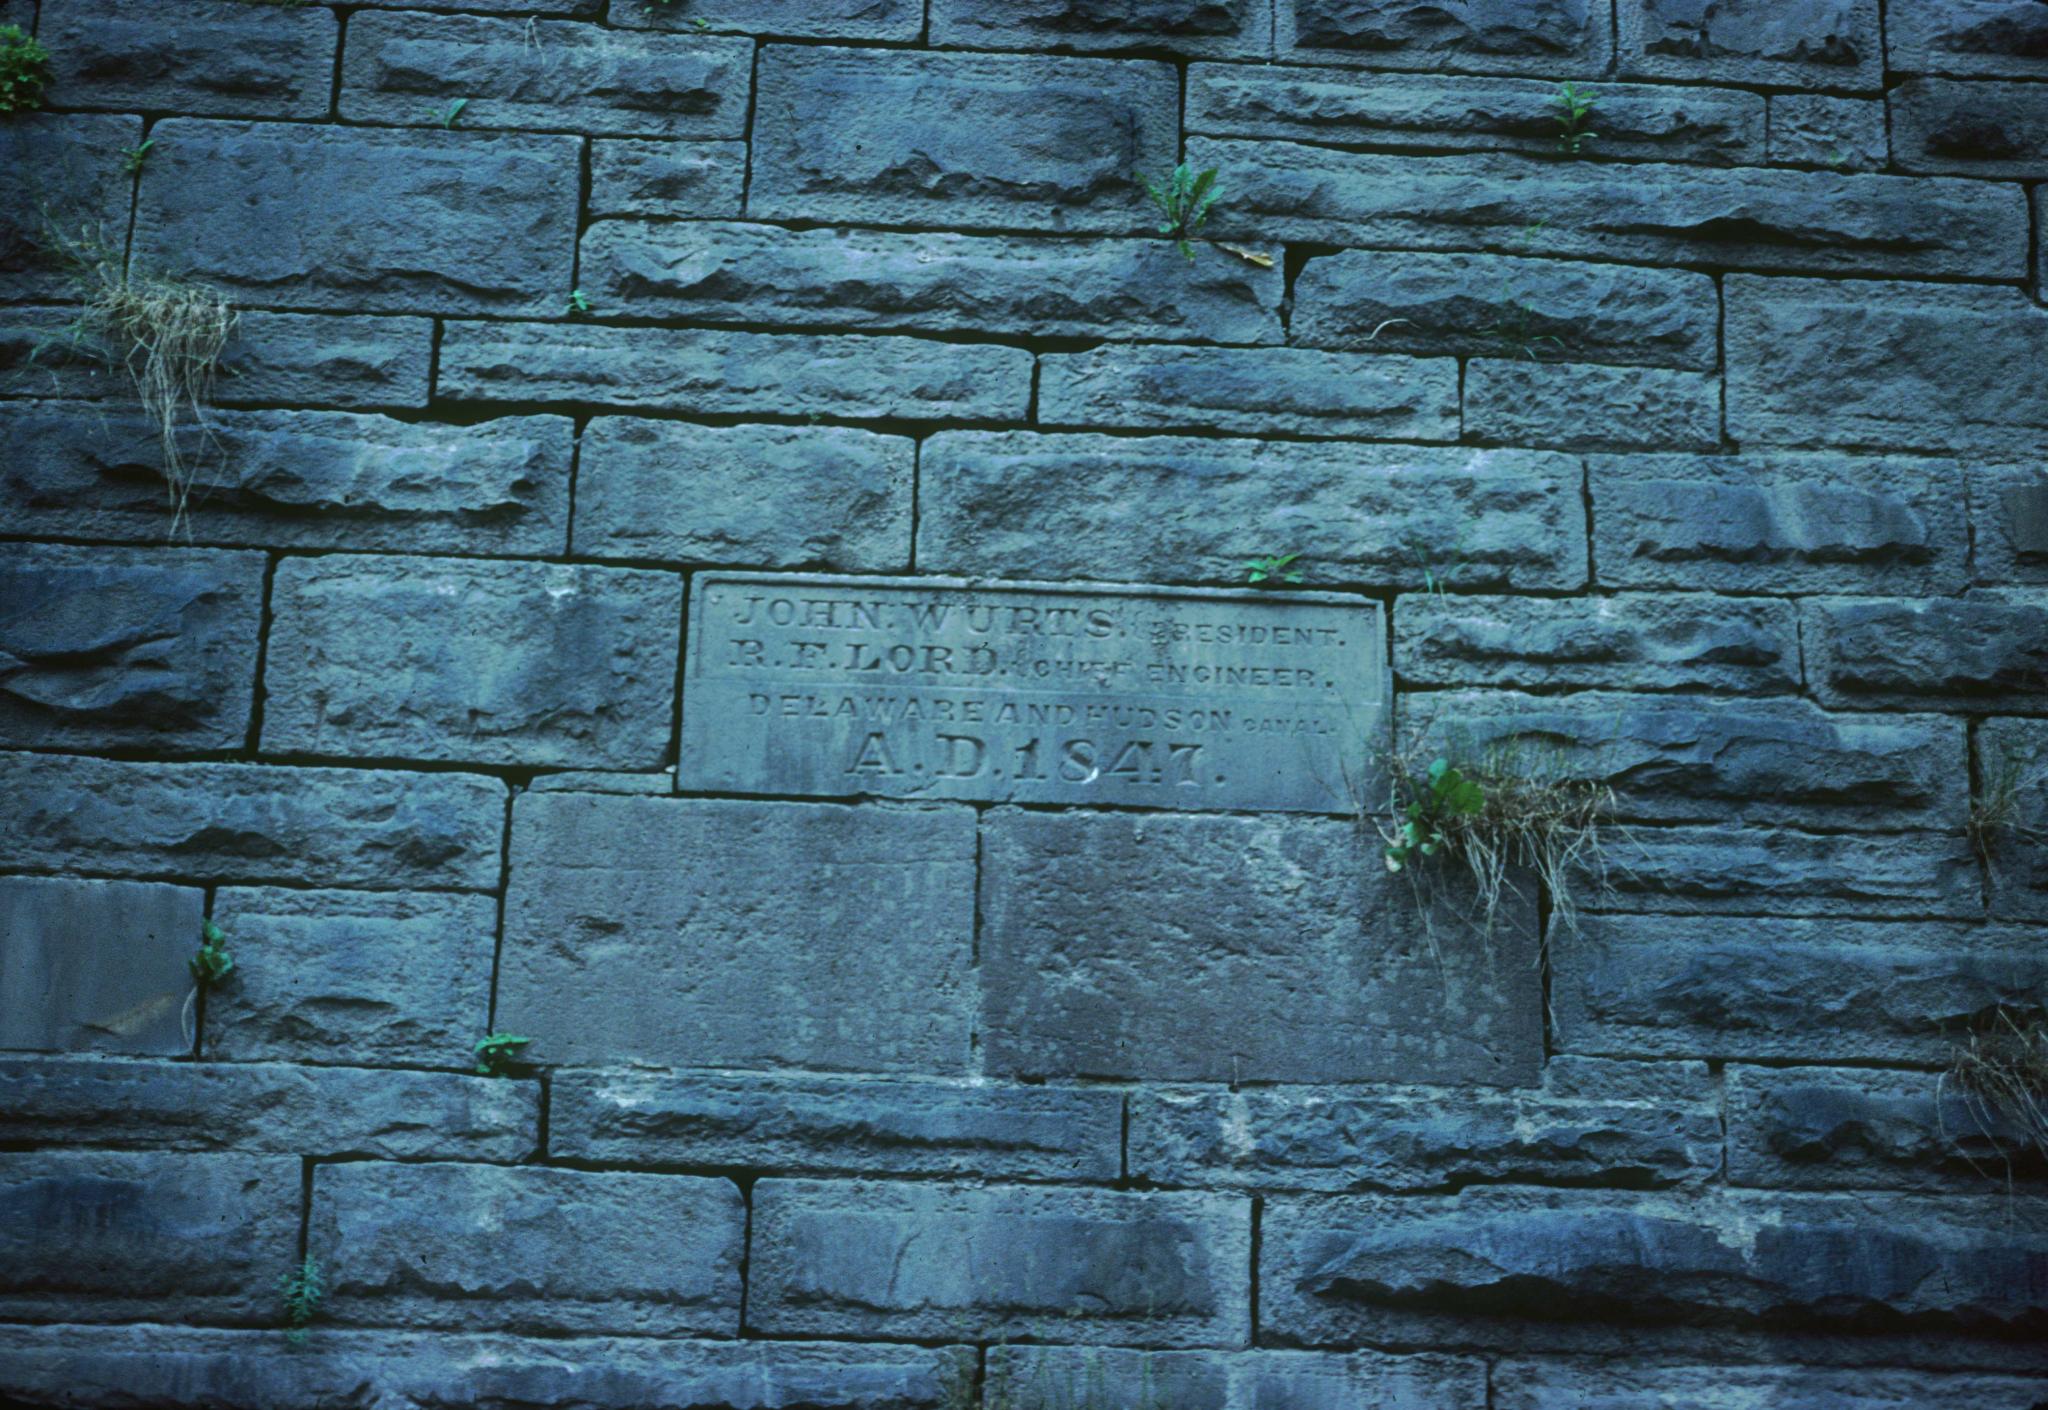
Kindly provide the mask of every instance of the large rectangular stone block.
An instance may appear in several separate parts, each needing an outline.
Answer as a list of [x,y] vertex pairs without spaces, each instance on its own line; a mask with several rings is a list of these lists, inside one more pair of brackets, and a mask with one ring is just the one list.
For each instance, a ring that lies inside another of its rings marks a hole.
[[1627,75],[1668,79],[1853,89],[1878,89],[1884,76],[1879,0],[1804,0],[1791,4],[1760,0],[1734,0],[1727,4],[1703,5],[1696,0],[1629,0],[1617,7],[1620,71]]
[[51,245],[52,230],[60,239],[112,243],[129,220],[134,185],[116,155],[142,142],[143,124],[139,117],[123,115],[79,115],[17,111],[0,124],[0,295],[10,299],[75,297],[74,284]]
[[984,994],[982,1040],[987,1070],[1021,1077],[1253,1082],[1415,1081],[1523,1086],[1535,1080],[1541,1057],[1541,1005],[1534,953],[1533,905],[1511,898],[1492,938],[1453,928],[1432,936],[1408,887],[1388,879],[1376,842],[1354,822],[1336,819],[1058,814],[1003,809],[988,814],[983,831],[980,950]]
[[304,1346],[282,1353],[276,1329],[243,1332],[159,1327],[75,1327],[56,1339],[44,1328],[0,1327],[0,1392],[38,1404],[204,1406],[211,1410],[276,1410],[280,1407],[372,1403],[395,1410],[448,1406],[518,1405],[529,1410],[643,1410],[655,1406],[711,1410],[958,1410],[960,1388],[974,1384],[973,1348],[624,1337],[481,1335],[318,1327]]
[[2048,720],[1992,719],[1980,724],[1975,743],[1975,772],[1978,808],[1995,820],[2002,810],[2004,819],[1984,834],[1992,914],[2019,920],[2048,921],[2048,845]]
[[1132,1176],[1158,1185],[1342,1192],[1443,1189],[1483,1183],[1544,1183],[1642,1188],[1699,1183],[1719,1173],[1723,1149],[1719,1102],[1703,1063],[1628,1064],[1555,1057],[1545,1067],[1542,1091],[1502,1092],[1387,1087],[1141,1088],[1131,1099],[1129,1164]]
[[[461,426],[330,412],[240,411],[212,414],[210,443],[194,431],[183,442],[198,476],[183,528],[197,542],[264,546],[542,554],[560,553],[566,541],[573,423],[569,418],[521,416]],[[0,461],[0,487],[18,510],[21,530],[54,536],[161,543],[168,533],[170,513],[157,432],[138,410],[52,402],[9,410],[9,454]]]
[[667,409],[695,415],[808,415],[857,419],[1022,420],[1029,404],[1033,359],[1025,348],[950,343],[911,337],[840,336],[581,325],[452,322],[445,325],[436,385],[441,396],[459,401],[568,404]]
[[1148,227],[1147,203],[1132,173],[1165,174],[1176,162],[1179,82],[1167,63],[1016,55],[769,46],[759,62],[748,210],[753,216],[894,225],[1131,232]]
[[472,560],[337,555],[283,560],[273,584],[263,746],[272,751],[569,767],[654,768],[665,762],[671,737],[682,600],[681,577],[663,572],[578,565],[489,563]]
[[1525,689],[1567,686],[1648,689],[1710,688],[1749,696],[1797,691],[1800,681],[1798,607],[1790,602],[1700,594],[1626,594],[1594,598],[1546,598],[1433,592],[1401,595],[1394,605],[1393,663],[1400,681],[1423,685],[1484,685]]
[[1444,447],[1369,447],[1204,438],[959,431],[932,436],[922,449],[918,561],[920,570],[1061,579],[1243,583],[1249,557],[1293,552],[1309,586],[1420,587],[1428,572],[1457,565],[1459,587],[1577,588],[1587,580],[1582,472],[1579,461],[1557,453]]
[[199,943],[205,897],[198,889],[139,882],[13,876],[0,878],[0,1047],[11,1049],[120,1052],[171,1056],[191,1053],[193,1036],[183,1026],[183,1007],[193,988],[185,963]]
[[1940,1064],[1951,1057],[1951,1037],[1999,1004],[2022,1013],[2037,1011],[2048,965],[2036,940],[2018,927],[1978,927],[1939,921],[1877,921],[1723,917],[1588,915],[1575,934],[1553,935],[1551,1000],[1556,1044],[1564,1051],[1605,1055]]
[[964,808],[891,808],[563,793],[524,795],[515,805],[496,1025],[535,1038],[532,1056],[551,1063],[964,1072],[970,1052],[975,845],[973,812]]
[[2048,433],[2048,312],[2017,289],[1902,283],[1771,280],[1731,275],[1726,281],[1727,421],[1729,435],[1742,444],[1867,446],[2032,456]]
[[1893,141],[1899,165],[1906,170],[2029,179],[2048,177],[2048,90],[2038,82],[1962,82],[1936,78],[1916,78],[1894,87],[1888,95]]
[[1892,68],[1909,72],[1932,72],[1974,77],[1995,76],[2022,78],[2048,77],[2048,19],[2036,0],[1893,0],[1887,23],[1888,58]]
[[1479,1410],[1488,1404],[1485,1365],[1479,1358],[1423,1354],[1398,1356],[1366,1351],[1341,1354],[1260,1349],[1248,1352],[1156,1351],[1028,1345],[991,1347],[984,1376],[984,1403],[1055,1406],[1199,1407],[1203,1410],[1429,1410]]
[[37,38],[50,51],[52,88],[65,107],[168,111],[194,114],[310,118],[327,116],[339,26],[332,10],[234,3],[225,0],[182,0],[173,8],[154,0],[43,0]]
[[175,267],[241,301],[272,306],[420,313],[552,314],[560,312],[571,284],[581,176],[580,141],[572,136],[385,129],[172,118],[152,129],[157,144],[143,170],[133,246],[138,261]]
[[1851,98],[1820,94],[1780,93],[1771,95],[1769,106],[1769,160],[1774,163],[1824,167],[1836,170],[1877,170],[1889,165],[1890,145],[1886,108],[1882,98]]
[[674,5],[651,0],[647,3],[616,3],[610,8],[609,23],[623,27],[695,30],[700,20],[713,32],[739,31],[781,37],[813,39],[864,39],[908,42],[920,38],[925,12],[921,0],[728,0],[709,12],[701,12],[698,4]]
[[[628,139],[601,139],[592,143],[590,189],[587,198],[586,217],[655,216],[697,218],[737,218],[742,214],[747,150],[744,141],[704,140]],[[587,250],[580,276],[586,290],[598,287],[590,275]]]
[[1454,5],[1415,5],[1404,0],[1276,0],[1276,50],[1279,58],[1361,64],[1376,68],[1555,74],[1560,71],[1591,74],[1605,71],[1614,51],[1609,16],[1590,0],[1474,0]]
[[1240,433],[1419,441],[1454,441],[1460,436],[1459,370],[1456,361],[1290,348],[1259,349],[1109,345],[1084,353],[1044,355],[1040,361],[1037,421],[1046,426],[1161,428],[1209,428]]
[[2031,1181],[2048,1176],[2048,1160],[2009,1116],[1969,1092],[1952,1075],[1819,1067],[1780,1069],[1733,1065],[1727,1069],[1729,1180],[1738,1185],[1771,1188],[1904,1188],[1942,1192],[1982,1188],[1987,1177]]
[[720,1178],[483,1165],[350,1163],[315,1169],[307,1244],[329,1269],[329,1294],[321,1313],[335,1322],[513,1330],[529,1334],[596,1331],[665,1335],[738,1332],[746,1211],[737,1185]]
[[1635,446],[1650,449],[1713,449],[1721,443],[1722,400],[1721,379],[1714,374],[1649,367],[1614,367],[1541,362],[1543,346],[1527,346],[1517,358],[1472,358],[1466,365],[1463,430],[1470,436],[1494,443],[1589,449]]
[[2048,711],[2048,591],[1977,590],[1956,599],[1808,598],[1799,605],[1806,671],[1816,697],[1825,704],[1848,708],[1955,708]]
[[2048,584],[2048,467],[2022,463],[2006,465],[1973,465],[1968,468],[1968,495],[1974,577],[1976,582]]
[[580,277],[606,310],[711,323],[808,325],[887,330],[1256,343],[1279,343],[1283,271],[1234,258],[1203,258],[1189,265],[1165,239],[1029,238],[833,228],[797,230],[755,223],[599,221],[583,238]]
[[1577,363],[1645,364],[1711,371],[1717,364],[1719,307],[1716,289],[1709,276],[1687,271],[1504,256],[1346,250],[1309,257],[1295,283],[1290,338],[1309,345],[1379,351],[1493,357],[1522,356],[1525,348],[1549,358]]
[[707,426],[602,416],[589,422],[581,439],[571,552],[577,556],[691,563],[749,564],[775,568],[822,567],[844,571],[891,571],[909,566],[916,442],[847,427]]
[[0,558],[0,741],[15,745],[87,749],[134,745],[169,753],[241,747],[245,742],[253,699],[263,602],[265,555],[188,549],[89,549],[14,544]]
[[[1201,63],[1189,68],[1186,121],[1188,130],[1206,135],[1286,139],[1420,150],[1514,151],[1552,157],[1559,148],[1555,81],[1442,74],[1364,74],[1352,69],[1281,67]],[[1587,154],[1676,161],[1761,164],[1766,150],[1766,101],[1761,95],[1727,89],[1680,88],[1662,85],[1602,84],[1597,88],[1596,135]]]
[[1632,822],[1749,822],[1808,828],[1890,831],[1906,827],[1960,828],[1968,799],[1956,782],[1967,775],[1962,721],[1938,716],[1829,713],[1802,699],[1757,700],[1594,692],[1555,696],[1464,690],[1402,695],[1399,704],[1399,734],[1423,747],[1423,758],[1445,755],[1455,762],[1496,760],[1545,774],[1602,781],[1617,793],[1619,817]]
[[1109,1182],[1121,1176],[1123,1094],[1112,1089],[990,1084],[985,1081],[894,1080],[702,1072],[673,1074],[565,1069],[555,1073],[550,1085],[549,1152],[555,1158],[622,1164],[718,1166],[809,1173],[847,1172]]
[[1730,1333],[1751,1329],[1852,1332],[1911,1326],[1922,1335],[1975,1331],[2025,1338],[2048,1322],[2048,1302],[2037,1273],[2048,1252],[2048,1217],[1994,1194],[1968,1199],[1743,1193],[1648,1194],[1500,1189],[1442,1197],[1357,1196],[1268,1201],[1261,1226],[1261,1326],[1284,1342],[1471,1340],[1473,1315],[1495,1320],[1492,1337],[1519,1336],[1518,1346],[1584,1338],[1592,1323],[1624,1319],[1634,1346],[1657,1324],[1692,1324]]
[[1272,7],[1260,0],[1077,0],[1016,0],[994,7],[981,0],[933,0],[930,18],[930,42],[936,45],[1009,49],[1057,48],[1090,51],[1129,49],[1162,49],[1180,54],[1243,58],[1268,58],[1272,45]]
[[0,1081],[9,1095],[0,1110],[0,1142],[65,1147],[107,1146],[187,1151],[234,1151],[389,1160],[433,1158],[516,1162],[534,1155],[539,1141],[539,1083],[454,1074],[263,1062],[216,1063],[82,1058],[0,1057]]
[[[276,1280],[297,1263],[301,1162],[294,1156],[200,1155],[71,1151],[0,1152],[0,1314],[13,1321],[80,1323],[135,1320],[267,1325],[277,1317]],[[57,1334],[45,1333],[45,1351]]]
[[1071,1342],[1242,1347],[1249,1338],[1250,1200],[1210,1194],[1151,1194],[1040,1186],[955,1186],[937,1183],[829,1182],[769,1179],[754,1186],[747,1316],[749,1329],[777,1334],[1058,1339]]
[[696,577],[683,705],[681,790],[837,797],[872,796],[1158,807],[1350,813],[1378,767],[1368,741],[1383,730],[1387,691],[1379,610],[1354,598],[1293,593],[1283,598],[1166,589],[1088,591],[1044,585],[983,587],[960,580],[719,576]]
[[553,128],[674,138],[740,138],[745,134],[754,45],[743,38],[652,34],[570,22],[371,12],[351,21],[340,77],[338,115],[347,120],[411,126],[443,126],[450,105],[461,99],[460,125],[465,128]]
[[346,409],[425,406],[429,400],[434,320],[414,317],[364,317],[276,313],[254,310],[239,315],[234,337],[222,355],[215,397],[222,405],[286,403],[303,406]]
[[1535,228],[1543,253],[1658,264],[1706,264],[1767,270],[1950,276],[2017,281],[2024,273],[2029,245],[2023,190],[1956,178],[1583,161],[1546,163],[1539,182],[1526,161],[1511,155],[1421,157],[1353,152],[1296,143],[1190,138],[1185,159],[1196,167],[1219,167],[1231,176],[1229,197],[1215,205],[1204,232],[1212,237],[1347,245],[1369,230],[1375,244],[1429,250],[1479,249],[1524,254]]
[[1954,592],[1968,581],[1969,533],[1956,487],[1963,469],[1953,462],[1909,457],[1775,452],[1742,456],[1636,455],[1588,459],[1594,553],[1601,582],[1611,586],[1710,589],[1740,592]]
[[1957,832],[1924,830],[1879,833],[1811,832],[1767,824],[1754,826],[1628,827],[1625,836],[1609,838],[1601,874],[1581,879],[1589,895],[1599,894],[1601,906],[1622,910],[1888,917],[1903,915],[1933,915],[1964,919],[1983,914],[1982,875],[1967,839]]
[[498,887],[505,790],[501,782],[475,775],[362,769],[282,767],[247,763],[142,763],[34,753],[0,753],[0,795],[8,799],[14,827],[0,830],[0,869],[69,869],[128,876],[176,875],[207,881],[479,890]]
[[2035,1376],[1931,1371],[1864,1366],[1844,1369],[1787,1365],[1647,1364],[1629,1356],[1582,1361],[1507,1359],[1497,1362],[1492,1373],[1496,1410],[1547,1410],[1567,1404],[1577,1410],[1637,1410],[1644,1406],[1722,1404],[1786,1410],[1895,1410],[1910,1406],[1942,1406],[1952,1410],[2032,1410],[2040,1389]]
[[495,898],[483,895],[376,893],[322,890],[221,888],[214,903],[215,921],[227,932],[238,963],[231,983],[208,993],[203,1051],[214,1060],[293,1059],[312,1062],[399,1063],[445,1067],[463,1065],[488,1027],[497,913]]

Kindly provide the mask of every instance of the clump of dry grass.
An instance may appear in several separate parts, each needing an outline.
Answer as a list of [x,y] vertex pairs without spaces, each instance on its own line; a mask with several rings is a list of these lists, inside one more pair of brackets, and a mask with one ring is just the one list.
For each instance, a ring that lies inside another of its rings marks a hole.
[[[1956,1047],[1951,1063],[1941,1080],[1943,1087],[1952,1084],[1961,1095],[1982,1136],[1993,1144],[2007,1161],[2030,1152],[2036,1159],[2048,1155],[2048,1024],[2037,1014],[2020,1014],[2000,1006],[1985,1027],[1971,1033],[1966,1042]],[[2015,1138],[2023,1149],[2007,1150],[2004,1143]]]
[[204,441],[211,439],[209,411],[220,359],[237,326],[237,314],[221,294],[198,284],[132,271],[124,257],[96,235],[69,237],[52,234],[48,241],[73,276],[81,303],[80,315],[66,336],[75,349],[97,346],[128,375],[142,408],[157,434],[175,533],[182,523],[197,474],[180,440],[188,419]]
[[2021,792],[2027,781],[2027,761],[2020,753],[2007,752],[1987,764],[1978,794],[1972,798],[1966,828],[1972,847],[1987,866],[1993,865],[2000,850],[2020,838],[2039,839],[2039,830],[2020,826]]

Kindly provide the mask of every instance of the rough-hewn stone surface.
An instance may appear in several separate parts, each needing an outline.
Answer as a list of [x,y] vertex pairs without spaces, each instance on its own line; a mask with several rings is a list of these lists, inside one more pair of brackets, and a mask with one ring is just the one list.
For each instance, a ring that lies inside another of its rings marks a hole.
[[[1528,918],[1511,909],[1493,946],[1453,955],[1433,945],[1352,824],[1329,819],[1095,816],[1067,818],[1009,809],[989,814],[984,830],[979,944],[985,1000],[985,1058],[990,1070],[1024,1076],[1263,1082],[1406,1080],[1524,1085],[1534,1078],[1542,1036],[1522,1004],[1539,980],[1528,960]],[[1294,981],[1302,972],[1318,975],[1312,989]]]
[[234,342],[223,353],[217,396],[225,404],[289,404],[345,409],[425,406],[429,399],[434,323],[430,319],[407,317],[344,317],[252,311],[239,316]]
[[76,549],[18,546],[0,560],[0,742],[41,747],[85,747],[109,743],[146,745],[172,753],[239,746],[248,730],[261,632],[265,561],[261,554],[178,549]]
[[142,882],[0,876],[0,1048],[53,1051],[94,1051],[174,1056],[191,1052],[191,1036],[183,1028],[183,1004],[192,990],[184,962],[198,943],[205,895],[197,889]]
[[775,1334],[1019,1337],[1158,1345],[1244,1345],[1251,1319],[1240,1271],[1251,1255],[1250,1200],[1222,1194],[1160,1194],[1018,1186],[959,1187],[946,1184],[765,1180],[754,1188],[748,1326]]
[[2031,1410],[2038,1402],[2039,1383],[2033,1378],[1975,1374],[1943,1374],[1878,1367],[1832,1370],[1777,1366],[1650,1363],[1627,1357],[1610,1357],[1595,1361],[1544,1361],[1510,1358],[1497,1363],[1492,1372],[1496,1410],[1545,1410],[1563,1404],[1579,1410],[1632,1410],[1647,1405],[1721,1404],[1777,1410],[1906,1410],[1910,1407],[1940,1405],[1956,1410]]
[[903,41],[917,40],[922,26],[924,8],[915,0],[731,0],[704,14],[699,4],[623,3],[612,6],[610,22],[625,27],[697,30],[700,26],[713,32],[733,31],[811,39],[859,39]]
[[318,118],[327,114],[339,27],[333,12],[321,7],[260,6],[255,14],[231,0],[183,0],[172,10],[153,0],[45,0],[37,36],[51,54],[52,84],[66,107],[171,110],[191,114]]
[[1973,77],[1998,76],[2033,78],[2048,76],[2048,19],[2033,0],[1896,0],[1887,19],[1888,59],[1893,68],[1910,72],[1934,72]]
[[267,663],[264,738],[269,747],[291,753],[624,768],[657,766],[666,759],[673,726],[671,705],[680,634],[683,583],[675,574],[579,565],[510,565],[399,557],[333,555],[280,563],[272,590],[273,652]]
[[73,286],[53,248],[52,229],[63,239],[85,237],[104,243],[128,221],[133,181],[123,173],[117,153],[135,148],[143,139],[143,124],[138,117],[121,115],[64,115],[18,111],[0,123],[0,297],[56,299],[72,296]]
[[930,39],[936,44],[981,48],[1069,48],[1082,51],[1163,48],[1179,54],[1266,58],[1271,48],[1272,9],[1258,0],[1018,0],[996,8],[975,0],[936,0],[930,7]]
[[2026,178],[2048,177],[2048,90],[2038,83],[1964,82],[1930,78],[1909,80],[1888,94],[1898,163],[1908,170]]
[[605,309],[636,317],[682,317],[694,322],[807,325],[884,330],[1127,337],[1243,343],[1279,341],[1283,273],[1236,259],[1208,258],[1189,265],[1166,241],[1125,239],[1041,239],[884,231],[796,230],[754,223],[661,224],[604,220],[587,231],[582,246],[582,278]]
[[308,1245],[331,1268],[326,1313],[337,1322],[555,1333],[589,1331],[648,1334],[731,1333],[738,1331],[744,1205],[737,1185],[717,1178],[457,1164],[353,1163],[319,1168],[314,1175]]
[[1982,876],[1967,839],[1953,830],[1871,834],[1806,832],[1778,825],[1663,827],[1634,826],[1609,844],[1605,867],[1584,882],[1605,893],[1616,908],[1697,912],[1770,912],[1783,915],[1897,916],[1922,914],[1963,919],[1982,914]]
[[1718,4],[1702,4],[1697,0],[1629,0],[1617,7],[1620,68],[1624,74],[1694,81],[1711,80],[1871,89],[1879,88],[1883,68],[1879,0],[1792,0],[1791,4],[1762,0],[1731,0]]
[[1242,582],[1245,559],[1261,551],[1298,552],[1317,583],[1410,587],[1455,556],[1461,586],[1578,587],[1587,579],[1580,466],[1566,455],[1453,448],[1318,446],[1270,441],[967,432],[932,436],[922,448],[918,562],[926,570],[1019,577]]
[[82,1058],[30,1058],[0,1057],[0,1077],[9,1095],[0,1115],[0,1141],[63,1147],[103,1146],[191,1151],[243,1151],[384,1159],[466,1159],[511,1162],[533,1155],[537,1145],[539,1084],[462,1075],[273,1062],[199,1063]]
[[1475,358],[1466,363],[1464,427],[1469,435],[1491,443],[1579,448],[1641,447],[1710,449],[1720,444],[1721,380],[1714,375],[1657,368],[1633,368],[1539,362],[1541,345],[1534,345],[1518,358]]
[[359,769],[279,767],[249,763],[142,763],[27,753],[0,753],[0,793],[7,797],[16,826],[0,833],[0,868],[78,869],[127,876],[181,875],[204,881],[334,884],[371,888],[490,889],[498,884],[505,790],[501,782],[470,774]]
[[597,139],[591,147],[591,182],[587,210],[591,218],[633,216],[727,218],[741,215],[746,169],[746,150],[744,142],[712,140],[685,142],[668,139]]
[[[1130,173],[1172,168],[1178,96],[1175,71],[1162,63],[960,53],[920,53],[770,46],[759,61],[749,211],[756,216],[855,221],[866,223],[1124,232],[1139,229],[1147,217]],[[963,125],[958,115],[972,109],[974,121]]]
[[87,1151],[0,1152],[0,1311],[11,1321],[54,1322],[146,1321],[262,1325],[276,1317],[274,1278],[296,1261],[301,1162],[289,1156],[139,1154]]
[[142,260],[168,264],[250,302],[295,307],[390,312],[556,313],[568,295],[576,234],[579,144],[573,137],[431,130],[424,132],[175,118],[158,123],[140,182],[133,252]]
[[239,957],[233,983],[209,994],[205,1041],[206,1056],[227,1060],[286,1059],[371,1065],[388,1062],[447,1067],[465,1064],[488,1016],[497,909],[491,896],[377,893],[225,887],[217,893],[213,912]]
[[990,1349],[984,1394],[1012,1396],[1027,1404],[1088,1404],[1088,1397],[1111,1397],[1110,1404],[1196,1406],[1217,1410],[1250,1410],[1283,1405],[1293,1410],[1409,1410],[1427,1406],[1450,1410],[1477,1410],[1487,1404],[1484,1364],[1476,1358],[1427,1355],[1392,1356],[1373,1352],[1342,1354],[1278,1351],[1256,1352],[1100,1350],[1067,1347],[1001,1346]]
[[1883,167],[1889,159],[1889,135],[1884,102],[1873,98],[1849,98],[1824,95],[1779,93],[1771,96],[1769,108],[1769,155],[1771,162],[1843,170],[1870,170]]
[[1994,916],[2039,922],[2048,920],[2048,720],[1992,719],[1980,725],[1975,743],[1975,766],[1988,805],[2007,795],[2011,805],[2002,821],[1992,810],[1994,825],[1985,835],[1989,893]]
[[572,551],[580,556],[693,563],[720,562],[776,568],[822,567],[850,571],[892,571],[907,567],[911,544],[915,446],[911,439],[844,427],[707,426],[604,417],[591,421],[580,442],[577,517],[572,532]]
[[556,1157],[625,1165],[690,1165],[820,1172],[959,1175],[1102,1182],[1119,1176],[1123,1098],[1115,1090],[931,1080],[901,1081],[706,1072],[668,1074],[569,1070],[557,1075],[551,1086],[549,1148]]
[[535,1037],[535,1055],[557,1062],[964,1072],[970,1040],[974,841],[973,813],[965,808],[900,809],[577,794],[534,794],[515,804],[497,1016],[499,1027]]
[[1975,580],[1987,583],[2048,583],[2048,470],[2029,463],[2006,465],[1971,465],[1968,472],[1968,494]]
[[1980,590],[1961,598],[1927,601],[1890,598],[1809,598],[1801,603],[1801,636],[1813,691],[1823,703],[1846,708],[1934,708],[1961,701],[1976,709],[2048,712],[2048,592]]
[[1399,0],[1278,0],[1276,46],[1279,57],[1360,64],[1376,68],[1551,73],[1561,70],[1596,73],[1605,67],[1613,52],[1608,21],[1592,0],[1474,0],[1467,4],[1414,6]]

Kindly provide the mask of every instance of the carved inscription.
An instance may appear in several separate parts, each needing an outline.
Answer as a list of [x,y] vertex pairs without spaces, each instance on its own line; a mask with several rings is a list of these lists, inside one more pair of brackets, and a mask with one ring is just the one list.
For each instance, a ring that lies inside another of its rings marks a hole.
[[680,779],[683,790],[819,796],[878,796],[1235,810],[1344,812],[1365,796],[1385,721],[1384,634],[1378,605],[1325,595],[985,586],[952,581],[776,575],[702,575],[693,586]]

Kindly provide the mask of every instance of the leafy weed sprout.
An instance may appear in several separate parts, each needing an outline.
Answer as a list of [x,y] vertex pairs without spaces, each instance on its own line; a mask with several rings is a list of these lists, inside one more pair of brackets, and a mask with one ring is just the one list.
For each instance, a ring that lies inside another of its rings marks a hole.
[[280,1289],[285,1325],[285,1337],[288,1344],[295,1346],[303,1345],[307,1339],[309,1327],[315,1318],[325,1294],[324,1277],[317,1259],[308,1254],[299,1266],[283,1276]]
[[236,328],[238,316],[220,293],[195,283],[131,272],[121,254],[96,236],[67,237],[52,233],[48,241],[71,272],[82,306],[77,320],[63,336],[75,352],[100,344],[107,358],[124,369],[157,436],[171,510],[173,534],[183,522],[197,474],[180,443],[182,425],[188,415],[204,436],[211,434],[208,411],[221,356]]
[[0,25],[0,116],[40,107],[49,79],[48,69],[50,56],[48,50],[17,25]]
[[[2048,1157],[2048,1023],[2038,1014],[2019,1014],[2000,1006],[1985,1026],[1969,1034],[1967,1041],[1957,1046],[1939,1085],[1956,1087],[1980,1132],[2010,1165],[2016,1156]],[[2023,1149],[2008,1150],[2004,1142],[2015,1138]]]
[[1158,207],[1164,218],[1157,228],[1158,233],[1173,240],[1177,249],[1191,262],[1197,257],[1192,240],[1205,221],[1210,209],[1222,192],[1216,181],[1218,168],[1210,168],[1198,173],[1185,163],[1177,166],[1163,183],[1140,174],[1138,178],[1151,201]]
[[522,1053],[534,1041],[528,1037],[506,1033],[492,1033],[475,1046],[475,1074],[482,1076],[511,1076],[523,1066]]
[[1246,563],[1247,583],[1254,585],[1277,586],[1300,585],[1304,580],[1304,573],[1294,565],[1300,557],[1299,553],[1255,557]]
[[1597,134],[1584,125],[1598,102],[1591,90],[1581,88],[1569,81],[1561,84],[1551,103],[1558,127],[1557,148],[1560,153],[1574,157],[1581,155],[1586,142],[1596,138]]

